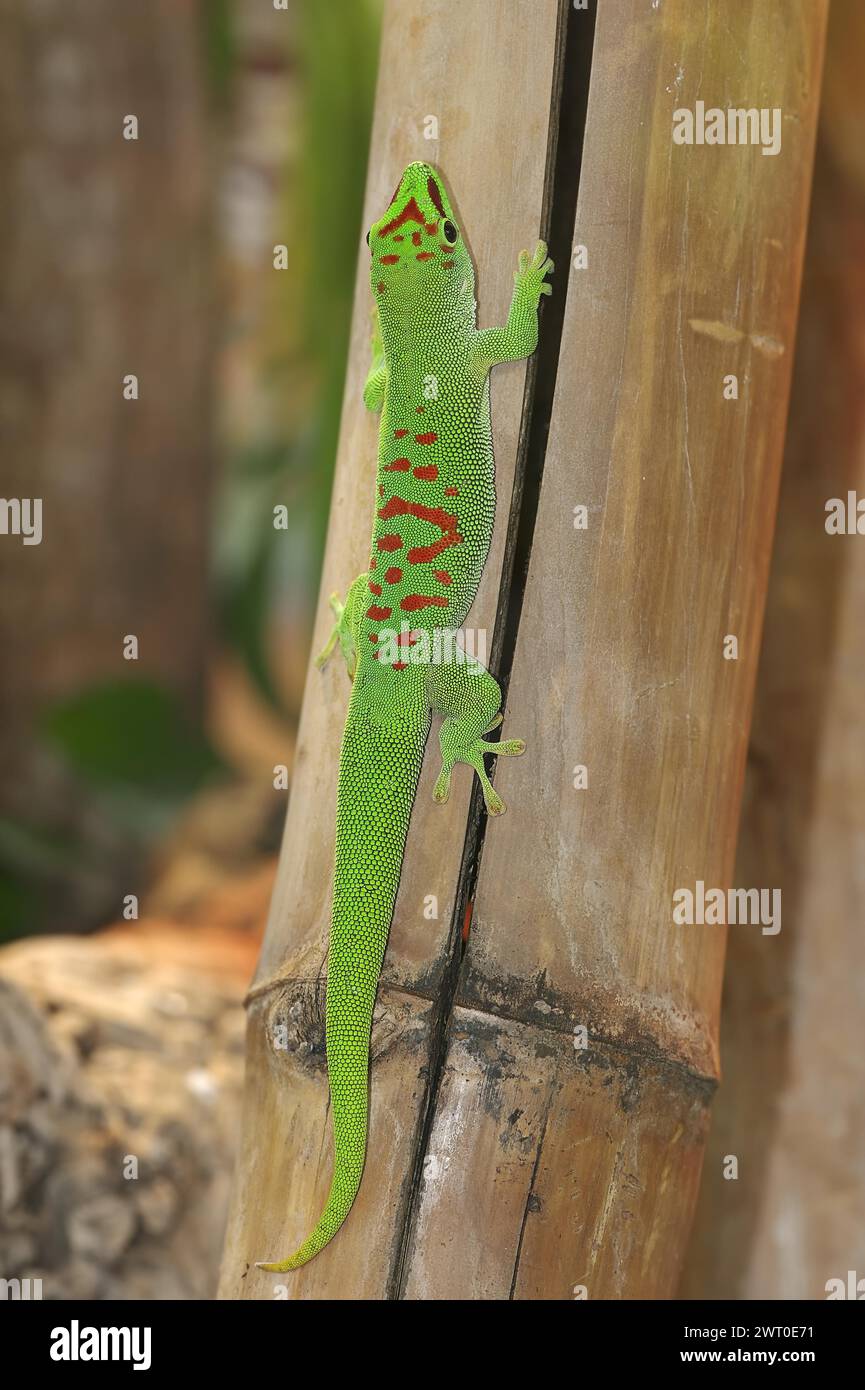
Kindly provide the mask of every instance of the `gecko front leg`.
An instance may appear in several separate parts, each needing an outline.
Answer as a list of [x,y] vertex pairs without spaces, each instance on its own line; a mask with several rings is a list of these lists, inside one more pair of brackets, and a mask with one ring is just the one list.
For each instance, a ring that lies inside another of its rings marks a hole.
[[354,678],[357,661],[357,626],[366,602],[369,574],[365,572],[355,579],[350,586],[343,605],[337,593],[330,594],[329,603],[336,619],[325,646],[315,659],[316,668],[323,669],[338,642],[350,677]]
[[369,372],[363,390],[363,398],[366,408],[375,413],[381,412],[385,399],[387,383],[387,371],[377,306],[375,306],[373,312],[373,328],[371,340],[372,360]]
[[482,373],[486,373],[494,365],[527,357],[536,349],[538,337],[538,306],[541,295],[551,295],[551,286],[544,277],[552,273],[555,264],[547,256],[546,242],[539,241],[531,260],[527,251],[521,251],[518,260],[518,269],[514,274],[515,286],[506,326],[477,331],[472,354],[473,364]]

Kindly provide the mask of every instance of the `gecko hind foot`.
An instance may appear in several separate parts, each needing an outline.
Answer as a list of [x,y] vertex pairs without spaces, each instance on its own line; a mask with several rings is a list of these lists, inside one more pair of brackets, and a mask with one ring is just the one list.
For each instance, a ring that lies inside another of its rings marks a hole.
[[[456,762],[462,762],[472,767],[479,777],[487,813],[494,816],[503,814],[507,808],[490,781],[483,762],[484,754],[519,756],[525,752],[526,744],[522,739],[511,739],[498,742],[489,742],[480,737],[474,738],[468,746],[455,746],[444,725],[440,737],[442,745],[443,765],[433,791],[433,800],[442,805],[449,799],[452,770]],[[501,720],[500,716],[491,727],[495,727]]]

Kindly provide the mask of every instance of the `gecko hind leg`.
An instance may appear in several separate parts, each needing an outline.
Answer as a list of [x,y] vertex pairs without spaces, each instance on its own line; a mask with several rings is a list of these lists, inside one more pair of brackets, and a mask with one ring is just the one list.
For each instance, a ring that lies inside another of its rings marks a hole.
[[336,592],[330,595],[329,604],[334,614],[335,622],[325,645],[316,657],[314,663],[317,668],[322,669],[327,663],[337,644],[339,644],[350,678],[354,678],[357,656],[356,630],[361,604],[367,591],[368,573],[362,573],[350,585],[344,605]]
[[490,815],[502,814],[506,807],[490,782],[483,760],[485,754],[520,756],[525,750],[525,743],[520,738],[490,743],[482,737],[503,721],[498,711],[501,701],[501,690],[495,678],[473,659],[430,666],[428,678],[428,696],[432,710],[445,716],[439,735],[442,755],[442,767],[432,795],[439,804],[446,802],[450,793],[451,774],[456,763],[462,762],[472,767],[479,777],[487,810]]

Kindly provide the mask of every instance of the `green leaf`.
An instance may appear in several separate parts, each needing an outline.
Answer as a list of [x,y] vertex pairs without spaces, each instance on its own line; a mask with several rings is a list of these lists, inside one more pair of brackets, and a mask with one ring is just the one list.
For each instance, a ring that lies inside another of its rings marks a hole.
[[189,796],[206,780],[225,770],[221,760],[203,735],[186,716],[174,695],[160,687],[149,683],[117,682],[86,690],[50,708],[41,720],[45,736],[82,777],[102,787],[134,790],[162,801],[179,801]]

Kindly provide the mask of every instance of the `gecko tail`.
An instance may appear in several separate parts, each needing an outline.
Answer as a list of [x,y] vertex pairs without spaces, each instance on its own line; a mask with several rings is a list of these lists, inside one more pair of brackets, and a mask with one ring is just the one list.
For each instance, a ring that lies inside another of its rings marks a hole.
[[[303,1243],[286,1260],[257,1264],[260,1269],[280,1273],[300,1268],[322,1250],[339,1230],[352,1208],[362,1177],[366,1153],[368,1120],[370,1035],[379,978],[401,873],[404,847],[430,721],[424,690],[425,669],[409,666],[402,671],[376,673],[374,681],[355,680],[340,755],[333,904],[328,961],[326,1017],[327,1062],[334,1141],[334,1170],[329,1195],[317,1224]],[[396,708],[384,722],[381,717],[382,693],[389,694],[386,683],[403,677],[391,696]]]
[[268,1272],[281,1273],[298,1269],[307,1263],[327,1245],[340,1228],[350,1211],[359,1186],[363,1168],[363,1156],[361,1156],[355,1181],[345,1169],[335,1171],[330,1192],[324,1209],[315,1228],[293,1254],[284,1260],[272,1263],[256,1262],[256,1267]]

